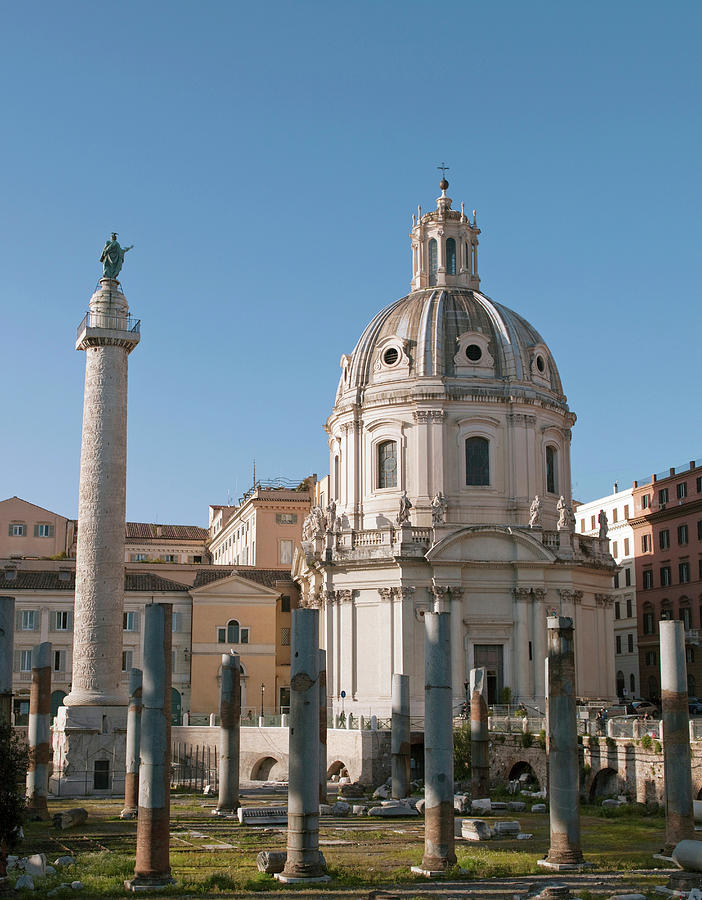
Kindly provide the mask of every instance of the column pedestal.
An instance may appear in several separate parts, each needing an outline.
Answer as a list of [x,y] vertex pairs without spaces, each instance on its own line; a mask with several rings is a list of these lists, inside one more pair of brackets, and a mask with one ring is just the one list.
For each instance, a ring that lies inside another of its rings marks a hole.
[[[55,797],[104,796],[123,796],[125,784],[127,713],[127,707],[93,707],[83,706],[69,707],[61,706],[58,710],[53,732],[53,773],[50,779],[50,793]],[[95,762],[108,764],[96,767]]]

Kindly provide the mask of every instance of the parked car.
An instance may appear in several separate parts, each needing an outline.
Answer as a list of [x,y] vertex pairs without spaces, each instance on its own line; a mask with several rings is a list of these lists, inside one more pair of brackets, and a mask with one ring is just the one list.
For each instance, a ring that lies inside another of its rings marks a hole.
[[658,718],[660,715],[659,707],[655,704],[646,700],[642,700],[638,701],[634,701],[627,705],[627,712],[633,715],[640,716],[644,716],[648,715],[653,718]]
[[702,702],[696,697],[692,696],[688,696],[688,707],[690,715],[702,715]]

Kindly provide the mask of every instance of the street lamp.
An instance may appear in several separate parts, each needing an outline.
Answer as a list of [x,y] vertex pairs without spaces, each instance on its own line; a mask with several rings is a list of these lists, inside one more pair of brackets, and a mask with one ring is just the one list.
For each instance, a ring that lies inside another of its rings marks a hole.
[[263,718],[264,716],[264,699],[265,685],[262,681],[261,686],[261,698],[260,717]]

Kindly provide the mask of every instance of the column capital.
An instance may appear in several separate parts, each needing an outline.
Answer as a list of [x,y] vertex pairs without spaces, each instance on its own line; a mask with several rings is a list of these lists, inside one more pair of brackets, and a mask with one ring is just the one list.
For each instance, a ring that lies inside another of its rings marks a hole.
[[385,587],[381,588],[378,588],[378,592],[382,601],[389,602],[393,600],[394,593],[397,589],[393,587]]
[[546,596],[547,592],[545,588],[537,587],[533,587],[532,591],[534,598],[534,600],[540,602],[544,600]]
[[353,591],[349,589],[344,589],[342,590],[337,590],[336,595],[337,601],[342,603],[351,602],[353,598]]
[[525,602],[531,599],[532,595],[532,588],[528,587],[516,587],[512,589],[515,600]]
[[[614,602],[614,595],[610,594],[602,593],[595,593],[595,601],[598,606],[607,608],[612,606]],[[575,592],[580,594],[582,599],[583,591]]]

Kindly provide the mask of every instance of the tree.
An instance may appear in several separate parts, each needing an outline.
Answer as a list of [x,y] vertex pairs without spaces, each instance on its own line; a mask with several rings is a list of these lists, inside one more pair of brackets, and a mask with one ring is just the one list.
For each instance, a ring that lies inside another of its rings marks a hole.
[[471,774],[471,725],[468,723],[455,728],[453,732],[454,777],[457,780],[466,780],[470,778]]
[[20,838],[20,828],[22,824],[26,805],[25,790],[25,783],[28,764],[28,754],[26,746],[21,742],[17,733],[10,724],[0,723],[0,877],[6,876],[6,863],[8,852],[16,846]]

